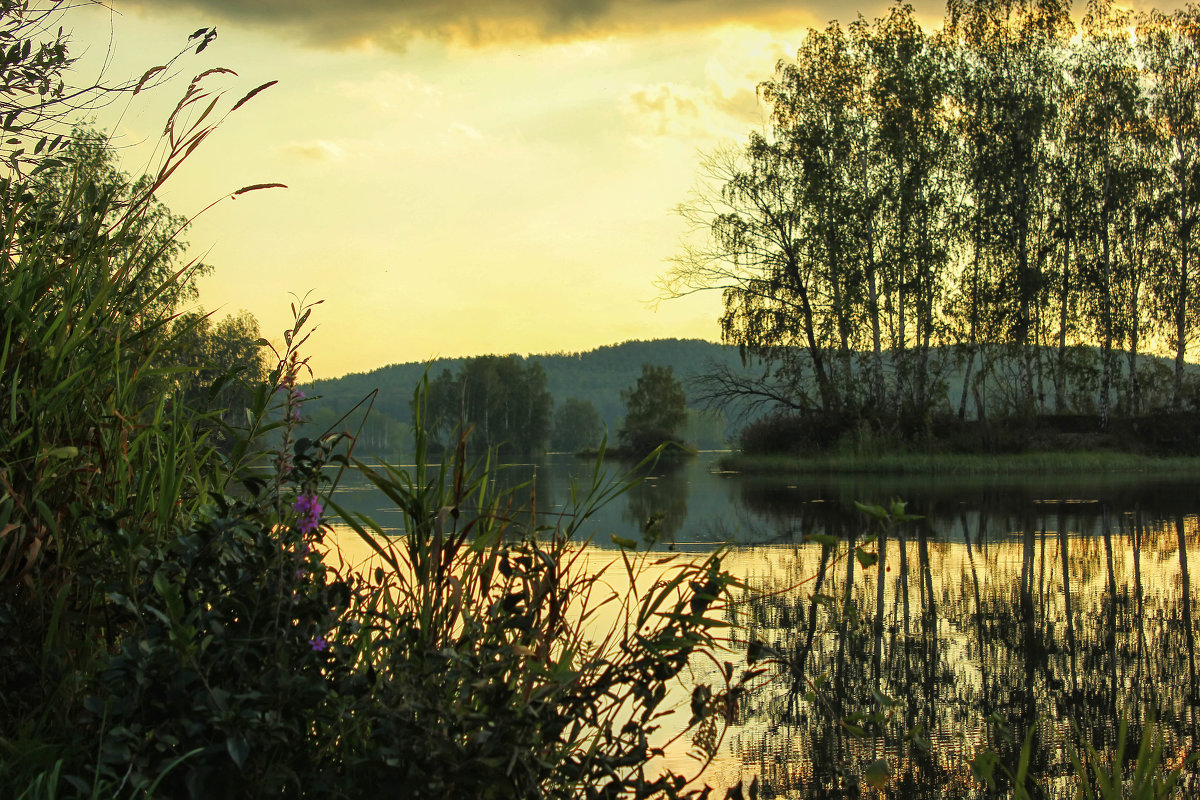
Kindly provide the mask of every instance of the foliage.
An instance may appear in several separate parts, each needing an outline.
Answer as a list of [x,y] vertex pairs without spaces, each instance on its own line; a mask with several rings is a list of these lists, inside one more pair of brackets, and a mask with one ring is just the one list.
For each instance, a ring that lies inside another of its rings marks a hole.
[[576,452],[589,448],[596,448],[604,431],[603,424],[597,411],[590,401],[569,397],[555,411],[552,445],[555,449],[566,452]]
[[[722,569],[719,554],[700,560],[656,561],[653,587],[643,579],[648,557],[624,553],[608,571],[623,574],[632,592],[601,588],[614,577],[588,563],[581,533],[596,507],[628,487],[607,482],[598,466],[577,507],[548,529],[517,509],[514,494],[491,495],[492,474],[468,466],[464,441],[436,469],[427,469],[424,432],[418,425],[415,470],[354,464],[406,515],[407,535],[395,541],[378,535],[371,520],[353,516],[351,527],[381,557],[372,577],[331,565],[320,496],[326,463],[347,463],[336,451],[342,436],[297,440],[276,462],[275,475],[246,472],[240,498],[214,492],[184,520],[179,533],[151,546],[122,546],[131,535],[116,518],[99,522],[114,548],[128,554],[128,573],[105,582],[106,625],[94,672],[74,676],[86,691],[50,767],[0,775],[0,784],[27,781],[68,791],[185,797],[373,797],[405,784],[424,797],[692,796],[686,776],[652,766],[663,748],[694,730],[702,764],[714,755],[721,725],[756,670],[716,669],[719,684],[696,687],[705,700],[673,737],[657,735],[670,713],[667,688],[701,657],[716,662],[727,591],[738,583]],[[270,386],[256,394],[253,417],[276,420],[244,434],[255,437],[281,428],[289,444],[303,396],[294,382],[305,309],[302,305]],[[614,627],[595,627],[589,620],[605,605],[616,611]]]
[[[78,691],[76,686],[58,683],[63,669],[75,668],[70,659],[43,663],[46,635],[81,638],[103,613],[100,593],[106,579],[125,570],[130,549],[153,546],[225,480],[207,436],[183,407],[167,402],[161,391],[165,377],[161,355],[176,339],[163,298],[181,296],[188,272],[156,258],[150,271],[144,257],[151,247],[166,253],[173,245],[160,229],[142,223],[164,212],[150,194],[130,194],[123,200],[83,178],[88,169],[80,167],[52,199],[34,191],[41,183],[6,182],[0,195],[0,395],[5,411],[5,434],[0,440],[0,614],[6,625],[3,654],[14,665],[4,676],[5,730],[39,708],[56,708],[49,695]],[[98,521],[117,518],[130,535],[122,542],[111,541]],[[66,618],[85,621],[68,629]]]
[[442,445],[447,445],[452,431],[474,428],[479,442],[504,453],[533,454],[543,451],[550,432],[552,399],[546,388],[546,375],[540,364],[533,362],[525,364],[516,356],[480,356],[464,362],[455,376],[445,369],[429,386],[429,417]]
[[[1162,731],[1152,717],[1139,721],[1139,745],[1133,754],[1127,746],[1130,727],[1127,711],[1120,719],[1114,750],[1102,755],[1090,742],[1084,741],[1083,755],[1074,745],[1067,744],[1074,795],[1078,800],[1172,800],[1183,795],[1185,787],[1181,782],[1185,769],[1200,761],[1200,753],[1193,752],[1173,768],[1167,763],[1164,751],[1166,742]],[[1045,795],[1047,790],[1030,775],[1030,765],[1033,758],[1034,729],[1032,726],[1022,741],[1015,768],[995,750],[983,747],[969,763],[975,779],[993,789],[1005,781],[1011,786],[1014,798],[1025,800]],[[988,721],[997,731],[997,738],[1009,744],[1015,743],[1013,734],[1003,720],[995,717]],[[1126,775],[1125,765],[1132,766],[1132,774]]]
[[199,411],[211,411],[218,414],[226,424],[240,424],[251,403],[250,387],[259,385],[267,379],[268,371],[264,358],[257,320],[248,312],[225,316],[214,325],[212,315],[199,311],[181,313],[173,319],[170,342],[162,351],[160,358],[168,373],[167,379],[173,399]]
[[686,396],[682,386],[675,377],[671,368],[644,363],[641,375],[634,385],[621,392],[626,408],[624,420],[618,434],[622,446],[640,457],[657,448],[665,442],[677,442],[687,418]]
[[[720,556],[658,563],[652,587],[643,577],[650,561],[627,552],[605,569],[588,562],[584,531],[595,509],[629,487],[605,482],[598,464],[591,485],[582,487],[572,510],[547,527],[515,506],[513,494],[491,495],[492,476],[467,466],[465,441],[435,470],[425,468],[425,440],[418,425],[416,468],[356,466],[405,514],[405,537],[381,538],[370,519],[352,515],[347,521],[380,558],[366,609],[376,622],[365,648],[378,680],[373,738],[346,748],[359,763],[355,774],[375,777],[383,787],[400,780],[424,795],[464,797],[685,796],[686,777],[651,766],[666,745],[690,729],[715,732],[724,709],[758,672],[721,672],[723,686],[697,688],[714,698],[673,736],[662,734],[669,687],[697,657],[714,658],[725,593],[738,583],[720,568]],[[591,620],[604,606],[617,622],[596,628]],[[702,763],[714,755],[715,740],[701,748]],[[604,587],[606,581],[631,587],[629,592]]]
[[[112,276],[123,283],[132,306],[125,311],[153,320],[168,316],[183,304],[197,300],[196,281],[211,269],[198,261],[180,263],[188,245],[181,235],[187,224],[187,218],[173,213],[152,195],[153,176],[143,176],[135,180],[118,168],[114,149],[101,131],[77,126],[59,150],[58,165],[39,172],[31,181],[38,206],[33,212],[48,220],[56,219],[54,226],[42,229],[42,237],[60,237],[65,242],[75,238],[85,238],[120,224],[121,236],[106,241],[108,261],[122,265]],[[94,261],[88,265],[100,270],[104,262]]]
[[78,4],[72,0],[0,0],[0,72],[3,76],[3,87],[0,91],[0,118],[3,122],[4,137],[0,144],[0,160],[6,174],[0,178],[0,187],[7,188],[8,181],[63,165],[59,150],[70,137],[71,128],[86,114],[119,98],[158,86],[171,76],[174,65],[184,53],[194,47],[198,54],[216,38],[216,29],[202,28],[191,35],[185,48],[164,64],[151,68],[138,78],[110,83],[102,73],[91,83],[75,84],[72,70],[75,60],[69,53],[70,36],[60,24],[65,13]]
[[[0,795],[24,797],[376,797],[402,787],[439,797],[694,796],[687,777],[655,767],[662,748],[695,733],[701,766],[710,758],[749,673],[718,666],[726,591],[736,583],[715,557],[653,564],[655,582],[646,582],[647,557],[625,552],[609,571],[623,574],[635,591],[608,594],[579,537],[597,505],[624,489],[597,470],[577,509],[548,526],[532,507],[522,514],[516,494],[491,495],[492,473],[467,464],[464,437],[433,471],[425,467],[427,439],[417,416],[418,466],[411,475],[391,466],[367,474],[407,514],[409,534],[398,540],[378,539],[369,520],[354,519],[355,530],[389,568],[364,576],[336,563],[322,515],[331,490],[325,466],[349,464],[348,436],[299,437],[309,304],[301,299],[267,382],[226,392],[233,381],[262,375],[255,325],[245,316],[214,324],[202,313],[174,315],[189,289],[190,269],[180,266],[176,222],[152,194],[213,129],[203,76],[191,85],[168,125],[165,164],[148,182],[128,182],[99,150],[100,138],[81,133],[72,167],[4,183],[0,272],[0,390],[5,412],[0,448],[0,655],[7,665],[0,683]],[[542,371],[504,359],[480,359],[465,371],[460,398],[483,396],[479,431],[543,442],[549,407]],[[668,688],[707,655],[716,677],[698,688],[691,719],[667,734]],[[612,628],[591,624],[601,605],[617,612]],[[514,384],[533,402],[518,410]]]
[[[323,535],[309,508],[321,512],[314,493],[325,457],[338,438],[318,443],[298,442],[293,462],[299,493],[279,497],[264,484],[247,500],[214,494],[177,538],[146,554],[136,563],[133,581],[114,584],[108,593],[110,625],[121,632],[115,654],[101,664],[84,707],[92,713],[86,725],[98,735],[97,771],[101,779],[139,791],[151,788],[173,797],[295,796],[302,790],[334,797],[331,766],[338,762],[327,732],[340,729],[343,711],[333,698],[354,692],[355,676],[348,674],[340,643],[350,638],[341,615],[351,602],[351,585],[324,567],[318,549]],[[110,532],[116,538],[126,534],[116,525]]]

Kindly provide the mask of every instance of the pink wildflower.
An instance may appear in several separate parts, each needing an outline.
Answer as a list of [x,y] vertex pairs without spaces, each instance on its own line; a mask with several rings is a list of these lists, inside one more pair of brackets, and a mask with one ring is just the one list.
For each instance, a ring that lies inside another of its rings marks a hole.
[[319,527],[323,509],[315,494],[306,493],[299,495],[292,508],[300,515],[297,521],[297,529],[303,534],[311,533]]

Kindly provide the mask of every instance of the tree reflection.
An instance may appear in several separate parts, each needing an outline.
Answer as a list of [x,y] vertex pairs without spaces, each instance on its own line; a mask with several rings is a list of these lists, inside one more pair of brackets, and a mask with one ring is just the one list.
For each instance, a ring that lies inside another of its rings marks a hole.
[[[1194,515],[1154,520],[1139,508],[1117,512],[1104,503],[1047,503],[1016,514],[960,507],[953,515],[885,531],[876,539],[877,564],[863,568],[851,554],[867,529],[866,521],[842,504],[823,501],[794,511],[816,530],[838,537],[838,549],[803,543],[774,551],[772,578],[748,597],[758,634],[780,652],[784,681],[749,698],[745,724],[735,748],[745,768],[762,776],[767,796],[928,798],[993,796],[972,779],[968,763],[981,745],[998,751],[1003,762],[1015,766],[1027,731],[1034,737],[1030,787],[1048,798],[1071,797],[1066,746],[1111,749],[1122,714],[1136,722],[1157,714],[1174,752],[1193,747],[1196,697],[1195,646],[1188,555],[1199,543]],[[859,777],[870,762],[885,758],[893,776],[881,790],[866,786]],[[773,511],[779,524],[796,525],[778,506]]]
[[672,544],[688,516],[688,483],[686,473],[679,462],[662,462],[627,491],[627,507],[623,518],[631,523],[649,540],[663,544]]

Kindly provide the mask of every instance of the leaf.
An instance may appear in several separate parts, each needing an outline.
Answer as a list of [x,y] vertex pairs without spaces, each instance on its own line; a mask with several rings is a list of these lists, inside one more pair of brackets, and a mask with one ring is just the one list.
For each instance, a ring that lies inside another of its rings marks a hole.
[[928,753],[931,748],[931,743],[924,733],[924,726],[918,723],[906,734],[906,738],[910,740],[914,745],[922,751]]
[[863,773],[864,780],[871,786],[877,789],[881,789],[885,787],[890,779],[891,773],[886,760],[882,759],[876,759],[867,766]]
[[972,774],[976,780],[989,786],[994,785],[994,772],[999,760],[999,755],[995,751],[985,749],[980,751],[975,758],[969,761]]
[[809,533],[804,535],[804,540],[809,541],[814,541],[819,543],[824,547],[834,548],[838,546],[838,537],[828,534],[823,534]]
[[217,36],[217,32],[216,28],[211,28],[204,36],[201,42],[194,52],[198,54],[204,50]]
[[860,511],[880,521],[886,521],[888,517],[888,512],[882,506],[874,504],[866,504],[855,501],[854,505]]
[[839,722],[845,730],[852,736],[859,739],[865,738],[867,734],[865,729],[844,719]]
[[706,685],[697,685],[693,691],[690,706],[692,714],[688,724],[689,727],[704,719],[707,713],[712,696],[712,692],[710,687]]
[[611,537],[612,542],[622,549],[627,549],[631,550],[636,549],[637,543],[633,540],[613,534]]
[[772,648],[766,645],[761,641],[757,639],[751,639],[748,646],[747,653],[747,665],[753,665],[758,661],[767,658],[771,658],[778,657],[778,653]]
[[249,754],[250,748],[248,744],[242,736],[238,735],[234,735],[227,738],[226,746],[230,756],[239,769],[242,769]]
[[876,565],[879,556],[875,553],[866,551],[861,547],[856,547],[855,554],[857,559],[864,570]]
[[139,93],[153,76],[167,69],[165,65],[160,65],[147,70],[140,79],[133,93],[135,95]]
[[193,78],[192,85],[193,86],[206,77],[215,74],[228,74],[236,76],[239,75],[234,70],[222,67],[215,67],[204,71]]
[[246,186],[232,193],[231,197],[236,197],[242,194],[263,189],[276,188],[288,188],[287,184],[279,183],[264,183]]
[[242,98],[232,107],[231,112],[235,111],[258,94],[268,88],[278,83],[278,80],[272,80],[257,87]]

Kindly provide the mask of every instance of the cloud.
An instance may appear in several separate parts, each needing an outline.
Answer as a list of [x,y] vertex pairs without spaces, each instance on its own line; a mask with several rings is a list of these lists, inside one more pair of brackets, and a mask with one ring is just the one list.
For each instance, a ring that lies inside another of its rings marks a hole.
[[[473,45],[512,40],[557,41],[671,29],[706,27],[726,22],[757,23],[823,24],[830,17],[845,13],[845,6],[830,1],[825,9],[788,0],[545,0],[344,0],[335,3],[325,0],[127,0],[122,6],[148,12],[187,10],[212,17],[215,22],[229,21],[286,30],[311,44],[330,47],[376,46],[402,51],[413,38],[426,37]],[[883,0],[870,4],[883,8]]]
[[621,110],[635,131],[636,140],[643,145],[653,146],[652,140],[657,137],[681,138],[705,141],[715,138],[740,138],[748,127],[762,122],[762,110],[752,78],[746,78],[741,86],[730,80],[725,72],[709,64],[707,85],[701,86],[667,81],[633,87],[621,98]]
[[280,146],[280,150],[287,154],[304,160],[320,162],[329,161],[341,161],[345,156],[345,150],[336,143],[317,139],[319,140],[295,141],[286,143]]
[[479,142],[484,140],[484,135],[470,125],[455,122],[451,126],[451,131],[456,135],[472,142]]
[[623,111],[631,118],[640,121],[643,128],[654,136],[684,135],[693,136],[704,132],[704,112],[708,104],[708,99],[702,91],[692,86],[661,82],[653,85],[636,87],[623,98]]

